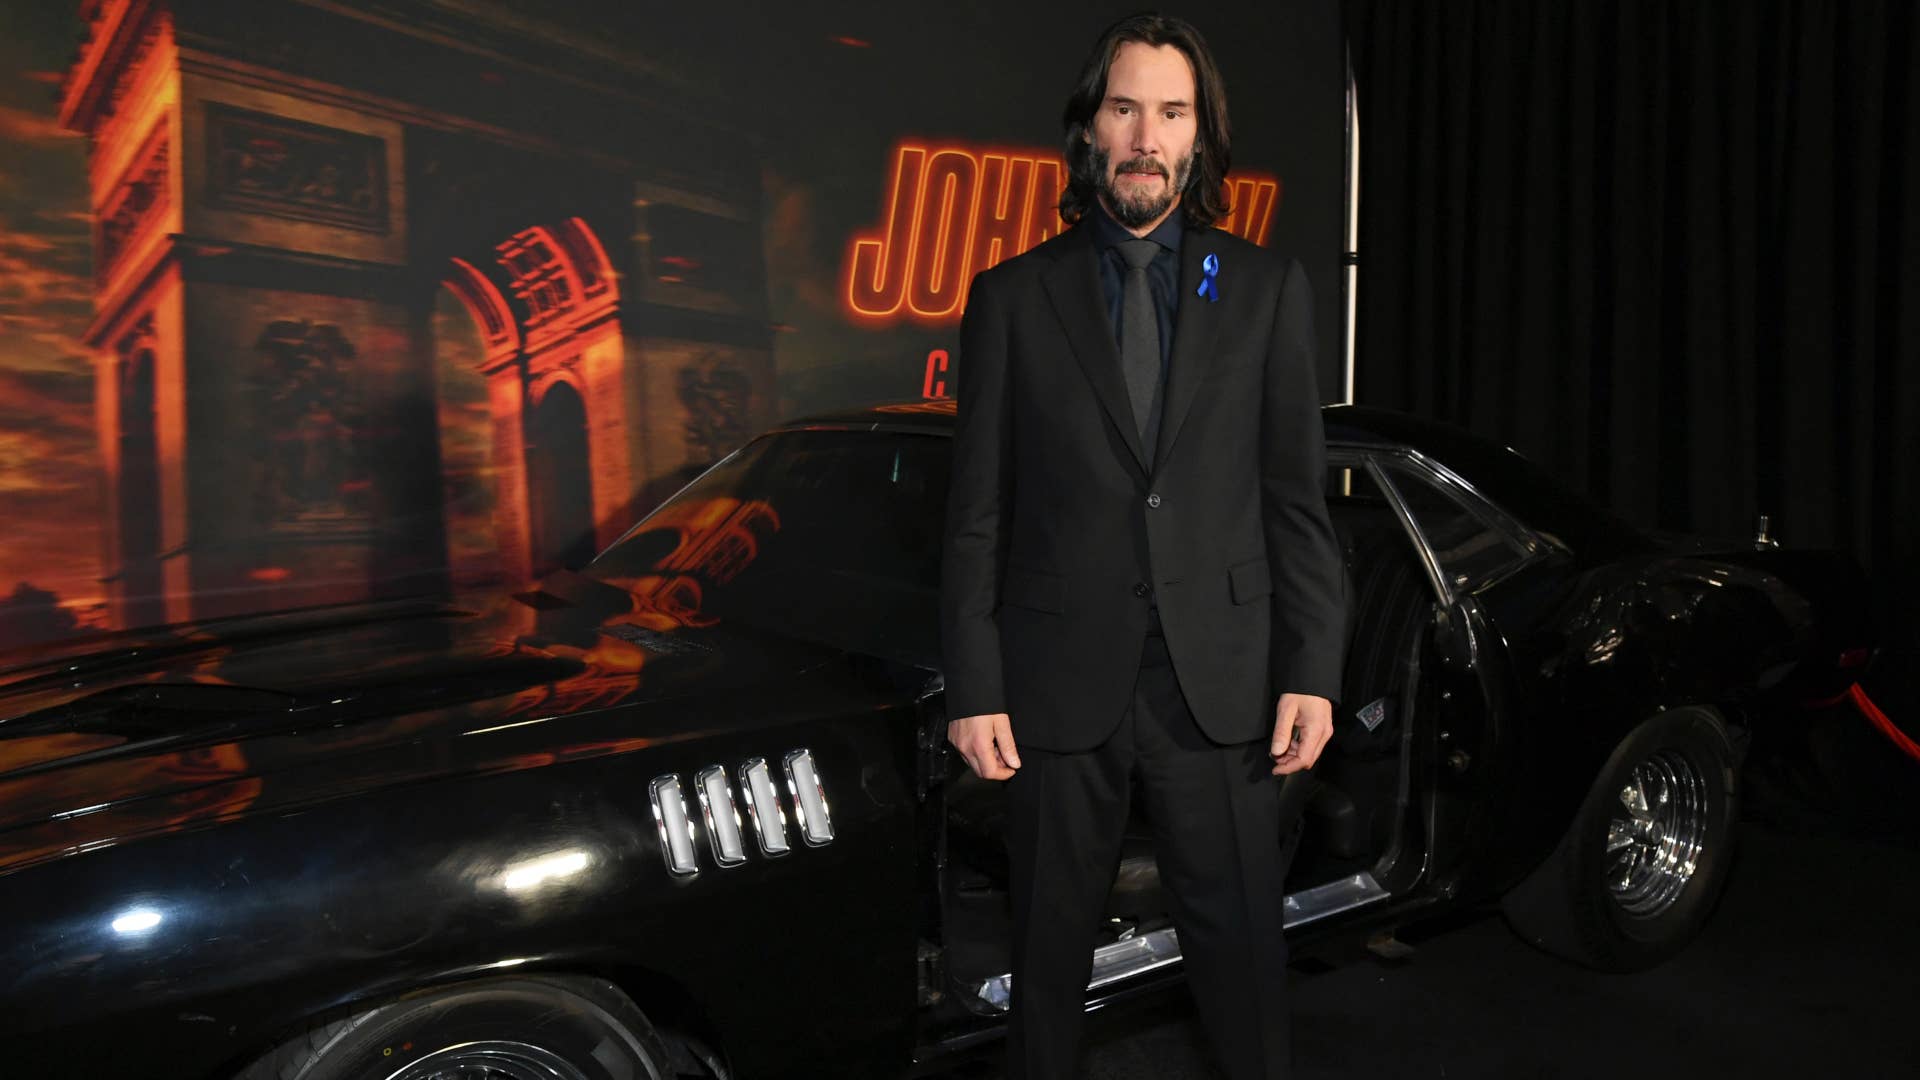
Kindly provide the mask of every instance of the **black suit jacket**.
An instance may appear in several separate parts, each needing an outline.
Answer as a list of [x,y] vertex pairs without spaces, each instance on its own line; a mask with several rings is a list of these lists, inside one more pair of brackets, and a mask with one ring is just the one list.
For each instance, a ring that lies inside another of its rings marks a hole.
[[[1222,743],[1268,738],[1279,691],[1338,697],[1344,622],[1342,563],[1324,503],[1325,451],[1315,376],[1310,290],[1301,265],[1217,229],[1184,233],[1178,310],[1156,458],[1144,460],[1100,284],[1093,230],[1084,224],[974,277],[962,329],[957,375],[957,424],[943,559],[942,626],[948,716],[1008,712],[1016,745],[1058,751],[1088,750],[1104,741],[1128,709],[1152,601],[1156,601],[1178,681],[1203,732]],[[1195,295],[1208,254],[1218,255],[1217,302]]]

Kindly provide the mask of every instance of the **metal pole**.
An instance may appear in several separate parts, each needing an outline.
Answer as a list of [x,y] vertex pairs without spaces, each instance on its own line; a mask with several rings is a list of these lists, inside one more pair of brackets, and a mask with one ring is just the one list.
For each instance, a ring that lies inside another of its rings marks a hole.
[[1342,402],[1352,405],[1355,401],[1360,178],[1360,120],[1357,87],[1349,47],[1345,52],[1346,93],[1345,232],[1342,266],[1342,285],[1345,303],[1344,369]]

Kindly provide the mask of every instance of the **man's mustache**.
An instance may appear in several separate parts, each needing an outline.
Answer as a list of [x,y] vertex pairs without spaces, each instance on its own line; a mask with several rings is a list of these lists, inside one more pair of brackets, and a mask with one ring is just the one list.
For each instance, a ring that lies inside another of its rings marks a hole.
[[1116,169],[1116,174],[1140,173],[1158,175],[1164,178],[1168,175],[1164,166],[1152,158],[1140,157],[1121,163]]

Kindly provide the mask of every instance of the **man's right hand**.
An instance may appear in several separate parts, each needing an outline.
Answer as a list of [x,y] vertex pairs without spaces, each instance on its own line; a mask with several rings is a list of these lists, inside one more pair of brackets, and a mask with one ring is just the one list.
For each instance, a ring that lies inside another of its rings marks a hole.
[[988,780],[1004,780],[1013,776],[1020,763],[1011,732],[1009,713],[972,715],[950,721],[948,727],[949,742],[958,750],[976,775]]

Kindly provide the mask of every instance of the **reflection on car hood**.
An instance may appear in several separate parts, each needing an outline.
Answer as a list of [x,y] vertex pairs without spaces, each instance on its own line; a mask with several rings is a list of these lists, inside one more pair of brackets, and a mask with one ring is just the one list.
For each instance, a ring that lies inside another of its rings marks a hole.
[[[429,603],[366,605],[212,623],[114,641],[105,650],[45,652],[0,671],[0,869],[118,838],[430,776],[525,767],[684,737],[685,711],[643,707],[709,690],[726,693],[806,670],[838,654],[834,650],[738,626],[655,629],[631,612],[537,593],[472,609]],[[543,723],[584,714],[605,714],[609,719]]]

